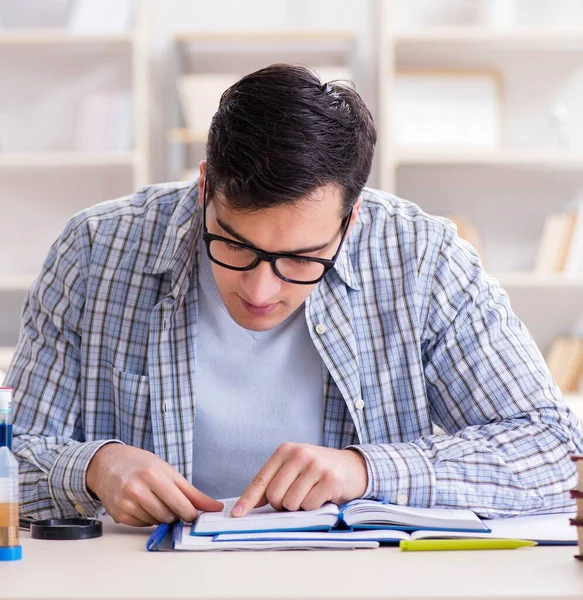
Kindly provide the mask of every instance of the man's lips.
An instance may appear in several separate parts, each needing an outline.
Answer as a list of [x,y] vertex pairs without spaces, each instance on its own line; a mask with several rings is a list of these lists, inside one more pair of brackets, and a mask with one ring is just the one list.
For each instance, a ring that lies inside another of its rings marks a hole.
[[241,298],[241,302],[245,310],[251,314],[258,316],[265,316],[270,313],[277,307],[278,303],[268,304],[258,306],[250,303]]

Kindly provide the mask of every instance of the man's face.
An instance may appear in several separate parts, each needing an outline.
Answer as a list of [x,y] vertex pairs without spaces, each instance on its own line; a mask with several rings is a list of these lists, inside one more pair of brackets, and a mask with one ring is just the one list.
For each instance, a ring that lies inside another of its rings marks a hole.
[[[341,239],[342,211],[341,190],[330,183],[320,188],[308,199],[289,206],[279,206],[252,213],[233,210],[218,192],[212,200],[207,200],[207,227],[210,233],[249,244],[266,252],[285,252],[321,258],[331,259],[337,251]],[[274,328],[297,310],[317,285],[299,285],[286,282],[276,276],[269,262],[261,262],[257,267],[249,271],[236,271],[211,263],[219,293],[230,315],[237,324],[249,330],[262,331]],[[299,251],[321,246],[321,249],[305,253]],[[354,210],[352,227],[358,210]],[[202,183],[199,189],[202,204]]]

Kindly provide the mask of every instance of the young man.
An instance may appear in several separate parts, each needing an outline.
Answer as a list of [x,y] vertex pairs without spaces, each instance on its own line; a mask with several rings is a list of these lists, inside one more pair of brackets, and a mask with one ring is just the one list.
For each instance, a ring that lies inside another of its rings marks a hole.
[[[427,215],[415,205],[379,191],[363,189],[370,171],[376,135],[370,114],[354,90],[335,84],[323,85],[308,69],[276,64],[245,77],[224,93],[209,133],[206,162],[200,164],[200,178],[190,186],[176,184],[148,187],[126,198],[98,205],[74,216],[51,249],[41,274],[26,297],[20,341],[6,381],[15,388],[15,452],[20,461],[22,512],[37,517],[92,515],[104,508],[118,521],[137,526],[196,516],[198,510],[220,510],[217,498],[241,495],[233,516],[244,515],[255,505],[267,501],[279,509],[314,509],[329,500],[339,503],[362,496],[410,506],[469,508],[484,516],[566,511],[572,506],[568,491],[575,486],[575,466],[569,455],[583,451],[583,438],[574,415],[567,409],[539,351],[496,281],[486,275],[476,254],[447,221]],[[435,436],[434,422],[446,432]]]

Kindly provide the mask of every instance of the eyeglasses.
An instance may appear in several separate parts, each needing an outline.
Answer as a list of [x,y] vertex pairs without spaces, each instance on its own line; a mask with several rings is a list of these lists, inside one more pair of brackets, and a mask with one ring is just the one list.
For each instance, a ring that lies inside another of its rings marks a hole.
[[270,263],[274,272],[278,277],[286,282],[303,285],[317,284],[334,265],[342,248],[350,222],[352,210],[342,223],[342,233],[339,246],[332,259],[324,259],[288,253],[267,253],[256,247],[237,241],[209,233],[206,223],[206,177],[203,189],[203,239],[206,245],[208,255],[211,261],[223,267],[237,271],[248,271],[254,269],[263,261]]

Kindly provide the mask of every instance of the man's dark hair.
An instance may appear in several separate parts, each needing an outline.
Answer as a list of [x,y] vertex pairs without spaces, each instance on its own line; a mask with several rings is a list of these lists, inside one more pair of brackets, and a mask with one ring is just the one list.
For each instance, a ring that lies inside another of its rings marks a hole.
[[371,114],[356,91],[343,82],[322,83],[312,71],[302,66],[275,64],[245,76],[224,92],[211,124],[207,144],[207,185],[210,195],[220,192],[231,207],[237,210],[256,211],[282,204],[291,204],[330,182],[342,188],[344,214],[348,214],[365,185],[370,172],[376,140],[376,131]]

